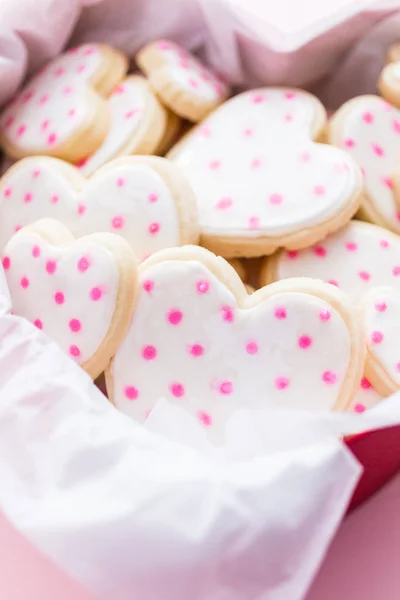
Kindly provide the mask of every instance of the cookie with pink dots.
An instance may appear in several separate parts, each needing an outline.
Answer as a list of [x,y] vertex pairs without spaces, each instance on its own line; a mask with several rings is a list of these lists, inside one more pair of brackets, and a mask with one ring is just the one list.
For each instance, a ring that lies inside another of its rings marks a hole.
[[136,57],[137,64],[147,77],[152,88],[166,106],[180,116],[191,121],[196,122],[201,120],[226,99],[229,94],[229,88],[218,75],[190,53],[176,43],[165,40],[160,40],[151,43],[142,48]]
[[136,74],[125,79],[115,89],[107,101],[110,115],[110,125],[106,136],[102,144],[92,155],[81,161],[78,165],[82,173],[86,176],[90,175],[103,165],[115,158],[134,154],[145,155],[154,153],[161,144],[167,131],[168,119],[167,111],[159,102],[152,92],[146,79]]
[[265,259],[261,271],[261,285],[292,277],[308,277],[317,278],[340,288],[354,300],[359,301],[363,295],[371,288],[382,285],[386,285],[400,290],[400,237],[385,229],[369,223],[353,220],[346,227],[328,237],[322,242],[301,251],[279,251],[273,256]]
[[108,232],[118,234],[127,240],[140,260],[160,249],[190,243],[198,243],[198,223],[195,197],[181,170],[164,158],[130,156],[115,159],[96,171],[91,178],[85,179],[75,167],[52,157],[29,157],[18,162],[0,179],[0,252],[15,231],[42,218],[54,218],[67,226],[75,237],[98,232]]
[[265,88],[246,92],[232,98],[215,111],[200,125],[186,135],[168,154],[168,158],[183,169],[197,195],[202,245],[227,258],[260,256],[271,253],[280,247],[295,249],[308,246],[344,225],[358,209],[361,200],[362,180],[359,168],[346,152],[315,141],[323,136],[326,119],[325,110],[317,98],[301,90],[274,88]]
[[390,287],[374,287],[362,298],[365,336],[367,343],[367,356],[365,372],[368,379],[382,396],[386,396],[400,389],[400,350],[399,346],[400,326],[400,291]]
[[140,265],[138,298],[128,332],[106,373],[107,390],[116,407],[140,421],[144,420],[158,399],[165,398],[186,409],[217,437],[221,437],[225,422],[236,408],[255,409],[270,406],[316,410],[346,409],[360,381],[365,357],[365,346],[361,334],[361,314],[341,291],[322,283],[304,279],[295,279],[269,286],[248,295],[236,272],[227,262],[204,249],[189,246],[159,252]]
[[330,123],[328,137],[330,143],[347,151],[359,165],[364,175],[364,192],[360,215],[366,220],[396,232],[400,232],[400,206],[396,203],[393,193],[393,175],[400,153],[400,111],[378,96],[368,95],[354,98],[345,103],[335,114]]
[[16,233],[6,246],[2,261],[11,295],[14,314],[25,317],[60,345],[62,349],[94,378],[100,374],[110,361],[126,331],[133,308],[137,284],[137,269],[135,255],[124,239],[111,234],[96,234],[75,240],[67,229],[58,222],[49,219],[40,221]]
[[0,119],[0,141],[7,154],[15,158],[20,158],[35,154],[44,154],[75,162],[93,153],[103,141],[109,129],[109,109],[104,99],[123,78],[127,70],[127,58],[118,51],[108,46],[99,44],[85,44],[68,51],[53,60],[28,82],[3,112]]

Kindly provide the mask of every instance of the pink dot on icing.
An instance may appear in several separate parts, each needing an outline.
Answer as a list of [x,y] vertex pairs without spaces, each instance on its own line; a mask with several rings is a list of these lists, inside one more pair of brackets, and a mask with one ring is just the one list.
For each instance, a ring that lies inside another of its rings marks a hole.
[[15,232],[17,232],[22,228],[21,225],[16,225],[14,229]]
[[306,335],[303,335],[299,337],[298,344],[300,348],[305,349],[306,349],[312,345],[312,339],[310,336]]
[[362,118],[365,123],[369,124],[373,123],[374,119],[374,117],[372,113],[368,111],[363,114]]
[[280,319],[285,319],[287,316],[287,312],[285,308],[283,307],[277,307],[274,312],[275,318]]
[[285,113],[284,120],[286,122],[291,122],[293,119],[293,115],[291,113],[287,113],[286,115]]
[[143,283],[143,288],[147,293],[151,293],[154,287],[154,281],[150,280],[145,280]]
[[40,104],[44,104],[47,103],[50,97],[49,94],[45,94],[41,96],[39,100]]
[[269,202],[272,204],[276,205],[281,204],[283,200],[283,196],[282,195],[277,193],[274,193],[269,196]]
[[10,186],[8,187],[4,190],[4,196],[6,197],[10,197],[12,194],[12,189]]
[[251,161],[251,168],[259,168],[261,166],[262,162],[260,159],[256,158]]
[[66,86],[63,90],[63,94],[68,95],[70,95],[72,92],[72,87],[70,86]]
[[202,345],[198,344],[193,344],[189,349],[190,354],[195,357],[198,357],[204,354],[204,348]]
[[139,393],[136,387],[132,386],[126,386],[124,389],[124,393],[125,397],[129,400],[135,400],[138,398],[139,394]]
[[8,256],[4,256],[2,260],[2,264],[4,269],[7,270],[9,269],[11,265],[11,261],[9,257]]
[[311,154],[308,152],[304,152],[300,154],[299,159],[302,162],[309,162],[311,159]]
[[395,119],[393,121],[393,128],[396,133],[400,133],[400,121],[399,121]]
[[326,384],[331,385],[335,384],[337,380],[337,376],[333,371],[329,370],[326,370],[322,375],[322,379]]
[[115,229],[121,229],[124,225],[124,218],[121,216],[116,216],[112,218],[111,223],[112,227]]
[[157,201],[158,200],[158,196],[157,194],[153,192],[148,195],[148,201],[151,203],[153,203]]
[[45,119],[41,124],[41,128],[43,131],[46,130],[50,123],[50,120],[49,119]]
[[286,389],[289,385],[290,381],[288,378],[284,377],[277,377],[275,380],[275,385],[276,389],[281,390],[282,390]]
[[396,371],[399,372],[400,372],[400,363],[399,361],[396,365]]
[[259,348],[257,343],[253,341],[246,343],[246,352],[251,355],[254,355],[258,353]]
[[55,301],[58,305],[62,305],[65,301],[65,298],[63,293],[61,292],[56,292],[54,296]]
[[313,249],[314,254],[322,258],[326,256],[327,252],[324,246],[315,246]]
[[397,265],[393,267],[392,272],[393,276],[399,276],[400,274],[400,266],[398,265]]
[[90,296],[93,301],[96,301],[100,300],[103,294],[102,290],[98,287],[93,287],[90,291]]
[[208,427],[212,425],[212,418],[210,414],[203,411],[199,411],[198,414],[198,419],[204,426]]
[[124,186],[125,182],[125,179],[121,177],[119,177],[116,182],[118,187],[120,187]]
[[361,380],[361,388],[364,389],[368,389],[372,388],[372,386],[368,379],[365,377],[364,376]]
[[209,162],[209,168],[213,170],[214,170],[218,169],[221,165],[221,161],[216,159],[215,159]]
[[224,210],[232,206],[233,203],[232,198],[228,197],[223,197],[217,202],[216,207],[216,208],[220,210]]
[[34,322],[34,324],[37,328],[41,330],[42,328],[43,330],[43,324],[41,320],[40,319],[36,319]]
[[51,200],[50,198],[51,203],[55,204],[58,203],[59,199],[59,196],[57,194],[53,194],[55,195],[52,195]]
[[201,280],[196,283],[197,292],[203,294],[208,292],[209,290],[210,285],[208,281],[204,280]]
[[82,204],[79,204],[78,207],[78,213],[79,215],[83,215],[84,214],[86,210],[86,206]]
[[331,285],[333,285],[337,287],[339,287],[339,285],[338,281],[333,279],[329,279],[328,281],[327,279],[327,283]]
[[252,136],[254,132],[252,128],[245,128],[243,132],[243,134],[245,137],[249,137]]
[[382,332],[378,330],[371,332],[371,341],[376,344],[380,344],[383,340],[384,336]]
[[150,345],[147,345],[143,347],[142,351],[142,355],[145,360],[152,360],[156,358],[157,352],[155,347]]
[[296,97],[296,93],[294,92],[287,92],[284,94],[284,98],[290,100],[294,99]]
[[57,77],[61,76],[65,71],[64,68],[60,67],[59,67],[55,70],[54,75]]
[[197,88],[199,87],[199,83],[196,79],[192,78],[189,78],[188,82],[191,87],[193,88]]
[[380,241],[380,246],[383,248],[388,248],[389,246],[389,242],[387,240],[383,239],[381,240]]
[[86,65],[84,64],[79,64],[77,68],[77,72],[80,73],[84,71],[86,69]]
[[365,412],[366,408],[365,405],[364,405],[360,403],[356,403],[354,406],[354,411],[357,413],[361,413]]
[[79,272],[84,273],[91,265],[91,263],[89,259],[85,256],[84,256],[80,258],[77,263],[77,267]]
[[372,144],[372,149],[376,156],[380,157],[384,156],[385,153],[383,148],[379,145],[375,143]]
[[149,224],[148,230],[151,235],[154,235],[158,233],[160,229],[160,224],[156,222]]
[[260,218],[256,216],[251,216],[249,219],[249,228],[252,229],[259,229],[260,227]]
[[228,306],[222,306],[221,308],[222,316],[223,320],[230,323],[234,321],[234,312],[232,308]]
[[288,251],[287,252],[287,257],[291,260],[293,260],[297,258],[298,256],[298,251],[296,250],[290,250]]
[[331,315],[330,311],[326,310],[321,310],[319,313],[319,319],[322,321],[329,321],[331,317]]
[[46,269],[47,273],[52,274],[54,274],[57,268],[57,264],[56,261],[52,260],[48,260],[46,263]]
[[40,247],[38,245],[34,245],[32,249],[32,256],[35,258],[39,257],[41,253]]
[[67,113],[67,114],[69,117],[73,117],[75,115],[76,111],[76,109],[69,109]]
[[254,104],[258,104],[264,102],[265,98],[266,97],[262,94],[256,94],[252,96],[252,101]]
[[24,198],[24,202],[27,203],[31,202],[32,200],[32,193],[29,192],[25,194]]
[[233,385],[231,381],[223,381],[219,386],[219,392],[223,395],[230,395],[233,391]]
[[393,182],[391,178],[389,177],[382,177],[382,182],[389,190],[393,190],[394,188]]
[[349,148],[354,148],[355,144],[355,140],[351,138],[348,138],[344,140],[344,145],[345,147],[351,149]]
[[23,278],[22,276],[20,283],[22,288],[26,289],[27,288],[28,288],[30,283],[28,278],[24,276]]
[[4,123],[4,127],[7,129],[8,128],[14,123],[15,119],[15,117],[10,115],[10,116],[7,117]]
[[174,309],[168,312],[167,319],[171,325],[177,325],[182,321],[183,315],[183,314],[180,310],[176,310]]
[[180,383],[175,382],[170,385],[170,391],[172,395],[176,398],[180,398],[184,395],[185,391],[184,386]]
[[358,274],[360,278],[361,279],[365,281],[369,281],[371,277],[370,273],[366,271],[363,270],[358,273]]
[[345,246],[348,251],[352,252],[357,250],[357,244],[353,242],[347,242]]
[[51,133],[48,137],[48,141],[47,139],[49,145],[51,145],[55,143],[56,141],[56,135],[55,133]]
[[81,322],[77,319],[71,319],[69,323],[69,327],[72,332],[79,332],[81,328]]
[[316,185],[313,190],[314,194],[318,196],[322,196],[326,193],[326,189],[324,185],[319,185]]
[[81,354],[81,352],[79,348],[75,345],[71,345],[69,349],[69,351],[70,355],[76,358],[80,356]]

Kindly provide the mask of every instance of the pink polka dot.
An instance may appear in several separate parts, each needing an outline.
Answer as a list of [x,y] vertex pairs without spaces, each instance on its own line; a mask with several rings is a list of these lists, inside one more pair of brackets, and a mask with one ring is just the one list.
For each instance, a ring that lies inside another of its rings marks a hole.
[[260,167],[262,163],[262,161],[260,159],[256,158],[252,160],[250,164],[251,168],[256,169]]
[[82,273],[86,272],[91,265],[91,263],[88,257],[84,256],[78,260],[77,265],[78,271]]
[[323,258],[326,256],[327,252],[324,246],[315,246],[313,249],[313,253],[317,256],[321,258]]
[[184,387],[181,383],[173,382],[169,387],[171,394],[176,398],[180,398],[184,395],[185,391]]
[[24,202],[26,203],[30,203],[32,200],[32,193],[29,192],[25,194],[24,198]]
[[322,374],[322,378],[323,382],[329,385],[331,385],[335,384],[337,380],[337,376],[333,371],[327,370]]
[[17,225],[14,227],[14,231],[15,233],[19,231],[19,229],[20,231],[22,227],[21,225]]
[[79,204],[78,207],[78,213],[79,215],[83,215],[86,211],[86,206],[82,204]]
[[322,196],[326,193],[326,189],[324,185],[316,185],[313,190],[313,193],[318,196]]
[[119,177],[116,182],[118,187],[121,187],[125,185],[125,179],[121,177]]
[[32,249],[32,255],[34,258],[38,258],[40,256],[41,252],[40,247],[38,245],[34,245]]
[[296,95],[296,93],[294,92],[287,92],[284,94],[284,98],[288,100],[292,100],[295,99]]
[[333,285],[337,287],[339,287],[339,285],[338,281],[333,279],[329,279],[328,281],[327,279],[327,283],[331,285]]
[[183,315],[183,313],[179,310],[175,310],[175,309],[170,311],[167,315],[167,319],[171,325],[177,325],[182,321]]
[[80,64],[82,65],[78,65],[77,70],[78,74],[79,73],[83,72],[86,68],[86,65],[84,64]]
[[375,303],[375,309],[379,312],[385,312],[387,308],[387,304],[386,303],[382,301],[379,301]]
[[34,322],[34,324],[38,329],[42,330],[43,328],[43,324],[41,320],[40,319],[36,319]]
[[124,218],[121,216],[114,216],[111,222],[112,227],[115,229],[121,229],[124,225]]
[[374,117],[372,113],[368,111],[367,110],[362,116],[363,121],[368,124],[370,124],[374,122]]
[[69,323],[69,327],[72,332],[79,332],[81,329],[81,322],[77,319],[71,319]]
[[73,90],[71,86],[66,86],[65,88],[64,86],[63,93],[65,95],[69,95],[71,94]]
[[2,264],[4,269],[7,270],[9,269],[11,265],[11,261],[9,257],[8,256],[4,256],[2,260]]
[[291,260],[293,260],[297,258],[299,253],[298,252],[297,250],[290,250],[288,251],[287,252],[287,257]]
[[219,169],[221,165],[221,161],[216,159],[215,159],[209,162],[209,168],[213,170]]
[[143,289],[148,293],[151,293],[154,287],[154,281],[150,280],[145,280],[142,285]]
[[193,345],[189,347],[189,352],[192,356],[197,357],[202,356],[204,353],[204,348],[202,345],[198,344],[193,344]]
[[136,387],[132,386],[126,386],[124,389],[124,393],[125,397],[129,400],[135,400],[138,398],[139,394],[139,393]]
[[251,216],[249,219],[249,228],[252,229],[259,229],[260,227],[260,218],[256,216]]
[[16,133],[17,137],[21,137],[24,133],[26,130],[26,125],[23,125],[19,126]]
[[52,260],[48,260],[46,263],[46,270],[48,274],[54,274],[57,268],[57,265],[56,261]]
[[299,158],[300,162],[304,162],[305,163],[310,161],[311,159],[311,154],[308,152],[304,152],[300,154]]
[[331,314],[329,310],[321,310],[319,313],[319,319],[322,321],[329,321],[331,317]]
[[400,133],[400,121],[399,121],[395,119],[393,121],[393,128],[395,132],[396,133]]
[[50,97],[50,95],[49,94],[45,94],[41,96],[39,100],[39,103],[43,105],[43,104],[47,103]]
[[55,133],[54,132],[49,135],[47,140],[49,145],[51,145],[55,143],[57,138]]
[[198,419],[204,426],[208,427],[212,425],[212,418],[210,414],[203,411],[199,411],[197,417],[198,415]]
[[400,372],[400,363],[399,361],[396,365],[396,371],[399,372]]
[[254,94],[256,95],[252,96],[252,102],[255,104],[259,104],[263,102],[264,102],[265,98],[266,97],[262,94]]
[[197,88],[199,87],[199,83],[196,79],[192,78],[189,78],[188,82],[191,87],[193,88]]
[[129,119],[135,116],[135,114],[139,113],[141,111],[138,109],[134,109],[127,111],[125,114],[125,118],[128,119]]
[[369,281],[371,277],[370,273],[366,271],[360,271],[358,274],[360,278],[361,279],[365,281]]
[[65,71],[64,68],[60,67],[59,67],[55,70],[54,75],[57,77],[61,76]]
[[24,277],[21,278],[20,283],[22,288],[27,289],[29,287],[30,283],[28,278],[24,276]]
[[158,233],[160,229],[160,224],[156,222],[149,224],[148,230],[151,235],[154,235]]
[[204,280],[200,281],[199,280],[196,284],[197,291],[202,294],[207,293],[209,290],[210,285],[208,281]]
[[50,124],[50,120],[49,119],[45,119],[41,124],[41,128],[44,132],[47,129]]
[[354,405],[354,411],[357,413],[363,413],[366,409],[365,405],[361,404],[362,403],[358,403]]
[[227,306],[223,306],[221,307],[222,317],[225,322],[227,322],[232,323],[234,320],[234,311],[231,307]]
[[216,204],[216,208],[219,210],[223,210],[227,209],[231,207],[233,203],[232,198],[228,197],[222,197]]
[[389,190],[393,190],[394,188],[393,182],[391,178],[389,177],[382,177],[382,181],[383,185],[389,189]]
[[33,171],[33,177],[36,178],[40,175],[40,170],[39,168],[35,168]]
[[54,296],[55,301],[58,305],[62,305],[65,301],[65,298],[63,293],[61,292],[56,292]]
[[348,138],[344,140],[344,146],[349,149],[354,148],[356,144],[354,139],[350,138]]
[[372,147],[372,150],[376,156],[380,157],[384,156],[385,153],[383,148],[379,145],[375,143],[373,143],[371,147]]
[[283,307],[277,307],[274,312],[275,318],[280,319],[286,319],[287,315],[287,312],[285,308]]
[[249,342],[248,342],[246,346],[246,352],[251,355],[254,355],[258,353],[259,348],[257,343],[253,341]]
[[4,123],[4,127],[7,129],[14,123],[15,119],[15,117],[10,115],[10,116],[7,117]]
[[76,358],[80,357],[81,353],[80,349],[75,345],[71,345],[69,349],[69,351],[70,355]]
[[223,381],[219,386],[219,393],[223,395],[230,395],[233,391],[233,385],[231,381]]
[[368,389],[372,388],[372,386],[368,379],[364,377],[361,380],[361,388],[364,389]]
[[288,378],[284,377],[277,377],[275,380],[275,385],[276,389],[280,390],[284,390],[285,389],[289,386],[290,382],[290,381]]
[[291,122],[293,119],[293,115],[289,113],[287,113],[284,117],[284,121],[287,122]]
[[150,193],[148,196],[148,201],[151,203],[155,203],[158,199],[158,195],[155,193]]
[[300,348],[305,349],[306,349],[312,345],[312,341],[313,341],[311,337],[307,335],[303,335],[299,337],[298,344]]
[[90,297],[93,301],[97,301],[101,299],[103,294],[103,293],[100,287],[93,287],[90,291]]
[[75,115],[76,111],[76,109],[69,109],[67,113],[67,114],[69,117],[73,117]]
[[384,336],[382,332],[378,330],[371,332],[371,339],[372,343],[376,344],[380,344],[383,340]]
[[252,128],[245,128],[243,132],[243,134],[245,137],[249,137],[253,135],[254,131]]
[[393,276],[397,276],[396,277],[400,275],[400,266],[398,265],[397,265],[393,267],[392,272]]
[[4,196],[6,197],[10,197],[12,194],[12,189],[10,186],[8,187],[4,190]]
[[357,250],[357,244],[353,242],[347,242],[345,246],[348,251],[353,252]]
[[51,200],[50,198],[51,203],[55,204],[58,203],[59,199],[59,196],[56,194],[54,194],[51,198]]
[[283,201],[283,197],[282,195],[277,193],[274,193],[269,196],[269,202],[274,205],[278,205],[282,203]]
[[145,360],[152,360],[156,358],[157,354],[156,348],[155,347],[150,345],[147,345],[143,347],[142,351],[142,355]]

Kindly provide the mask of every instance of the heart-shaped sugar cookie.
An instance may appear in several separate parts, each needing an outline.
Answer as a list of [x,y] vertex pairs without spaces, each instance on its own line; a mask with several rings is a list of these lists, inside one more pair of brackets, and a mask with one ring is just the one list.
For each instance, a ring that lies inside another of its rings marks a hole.
[[108,46],[99,44],[86,44],[70,50],[54,59],[26,84],[4,111],[0,120],[0,139],[3,147],[9,155],[18,158],[35,154],[44,154],[69,160],[74,162],[93,153],[103,140],[108,130],[109,122],[108,108],[102,96],[107,96],[127,72],[127,60],[120,52]]
[[140,260],[159,249],[190,243],[196,243],[198,237],[196,203],[192,190],[178,168],[165,159],[157,157],[125,157],[114,160],[100,169],[88,180],[84,179],[74,167],[56,159],[48,157],[31,157],[18,162],[0,180],[0,251],[16,230],[41,218],[53,218],[63,223],[76,238],[90,233],[103,232],[117,233],[127,240]]
[[360,213],[366,220],[396,232],[400,232],[400,206],[396,203],[393,193],[393,182],[392,177],[397,164],[400,153],[400,111],[377,96],[369,95],[354,98],[345,103],[336,113],[330,122],[329,131],[329,139],[330,143],[347,151],[359,165],[363,172],[365,189]]
[[137,272],[134,254],[128,244],[118,236],[107,234],[94,234],[75,241],[67,229],[58,222],[51,220],[42,220],[14,235],[7,245],[3,257],[3,265],[11,295],[14,314],[25,317],[52,338],[94,378],[102,372],[115,352],[126,330],[135,300]]
[[107,389],[110,397],[117,407],[142,422],[159,398],[163,397],[184,407],[210,429],[215,437],[221,437],[226,419],[238,408],[255,409],[268,406],[317,410],[346,409],[361,378],[365,354],[359,313],[338,289],[310,280],[293,280],[266,287],[249,296],[233,268],[222,259],[203,249],[190,247],[162,251],[140,265],[138,298],[128,332],[106,373]]
[[400,237],[378,226],[363,222],[354,220],[341,230],[333,234],[317,245],[300,251],[281,251],[266,259],[261,271],[261,281],[263,285],[276,281],[292,277],[309,277],[321,279],[338,287],[349,295],[353,300],[358,301],[370,288],[382,285],[387,285],[400,290]]
[[313,142],[322,135],[326,117],[323,106],[314,96],[300,90],[266,88],[243,93],[226,102],[173,148],[167,156],[183,169],[197,196],[202,240],[203,245],[228,258],[235,256],[259,256],[270,253],[279,247],[298,248],[310,245],[345,224],[357,210],[361,199],[362,181],[361,173],[351,157],[339,149]]

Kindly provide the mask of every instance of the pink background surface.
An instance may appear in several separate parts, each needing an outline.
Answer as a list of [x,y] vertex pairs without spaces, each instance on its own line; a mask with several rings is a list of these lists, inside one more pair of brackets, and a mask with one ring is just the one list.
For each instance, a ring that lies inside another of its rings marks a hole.
[[[400,596],[400,573],[399,566],[400,544],[400,474],[377,495],[346,519],[332,545],[320,572],[306,600],[345,600],[349,599],[376,600],[398,600]],[[56,568],[49,565],[45,559],[30,546],[13,530],[4,517],[0,517],[0,598],[11,600],[94,600],[91,596],[83,591]]]

